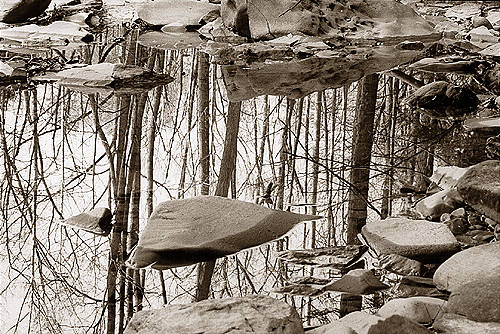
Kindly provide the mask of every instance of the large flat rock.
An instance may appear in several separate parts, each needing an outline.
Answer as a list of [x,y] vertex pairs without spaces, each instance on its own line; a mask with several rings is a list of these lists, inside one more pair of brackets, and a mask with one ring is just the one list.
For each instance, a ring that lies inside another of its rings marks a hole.
[[416,260],[424,262],[431,262],[439,261],[440,258],[449,256],[459,250],[459,245],[456,239],[446,225],[441,223],[436,223],[424,220],[413,220],[401,217],[390,218],[376,222],[367,223],[362,229],[362,233],[369,245],[379,254],[398,254]]
[[466,203],[495,221],[500,222],[500,160],[488,160],[470,167],[468,171],[460,178],[457,184],[457,188]]
[[339,322],[346,326],[351,328],[358,334],[367,334],[371,326],[376,324],[379,320],[383,320],[384,318],[364,312],[360,311],[356,311],[351,313],[350,313],[343,317],[339,319]]
[[334,321],[330,323],[316,328],[307,332],[309,334],[333,334],[331,333],[340,334],[357,334],[354,330],[349,327],[344,325],[338,321]]
[[362,255],[367,251],[367,247],[362,245],[349,245],[345,246],[338,246],[313,249],[295,250],[291,250],[283,251],[278,254],[278,257],[287,262],[299,265],[309,265],[317,267],[326,267],[341,270],[348,267],[361,258]]
[[438,267],[433,277],[433,281],[439,289],[453,292],[462,285],[488,276],[496,275],[500,275],[500,242],[495,242],[466,249],[456,254],[451,257]]
[[373,273],[371,270],[365,269],[355,269],[350,271],[346,274],[340,279],[332,283],[325,286],[322,290],[325,291],[331,291],[344,292],[352,294],[360,295],[365,294],[371,294],[378,291],[390,288],[386,284],[382,283]]
[[210,334],[218,334],[229,333],[234,334],[253,333],[300,334],[304,333],[301,320],[295,309],[284,302],[265,296],[253,296],[218,299],[212,299],[190,304],[170,305],[161,309],[136,312],[125,330],[124,334],[156,334],[160,333],[177,334],[199,333]]
[[483,322],[495,322],[500,323],[500,274],[497,275],[476,279],[457,288],[449,297],[447,312],[453,313],[465,316],[471,320]]
[[286,211],[275,210],[256,204],[215,196],[201,196],[188,199],[167,201],[159,204],[150,217],[144,231],[140,235],[137,247],[127,262],[130,267],[141,268],[151,266],[156,269],[164,269],[188,265],[221,257],[273,240],[285,234],[299,222],[321,218],[316,216],[298,214]]

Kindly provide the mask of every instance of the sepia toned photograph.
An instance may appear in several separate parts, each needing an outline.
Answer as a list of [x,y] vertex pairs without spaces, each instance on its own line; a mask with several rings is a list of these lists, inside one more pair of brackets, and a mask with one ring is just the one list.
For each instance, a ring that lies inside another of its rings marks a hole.
[[0,334],[500,334],[500,1],[414,0],[0,0]]

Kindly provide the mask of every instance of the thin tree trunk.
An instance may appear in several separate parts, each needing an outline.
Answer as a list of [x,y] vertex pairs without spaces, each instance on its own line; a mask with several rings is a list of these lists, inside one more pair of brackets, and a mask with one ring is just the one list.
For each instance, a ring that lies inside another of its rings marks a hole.
[[[356,234],[360,233],[362,226],[366,223],[367,213],[367,203],[368,195],[371,154],[373,142],[373,127],[375,116],[376,101],[377,97],[378,74],[373,74],[365,77],[359,81],[358,86],[356,112],[356,116],[353,131],[352,161],[351,165],[349,197],[348,212],[347,241],[349,245],[360,244]],[[351,312],[361,309],[362,297],[346,294],[341,295],[340,315],[341,317]]]
[[[235,169],[237,154],[237,143],[240,117],[241,107],[241,102],[230,102],[229,105],[226,126],[226,130],[223,155],[222,157],[218,181],[216,188],[215,195],[227,197],[232,176]],[[210,286],[215,266],[215,260],[202,263],[199,265],[196,297],[196,301],[207,299],[210,291]]]
[[210,182],[209,178],[210,166],[210,142],[209,133],[210,125],[209,102],[209,58],[208,54],[199,51],[198,58],[198,133],[200,149],[201,181],[201,195],[208,195]]

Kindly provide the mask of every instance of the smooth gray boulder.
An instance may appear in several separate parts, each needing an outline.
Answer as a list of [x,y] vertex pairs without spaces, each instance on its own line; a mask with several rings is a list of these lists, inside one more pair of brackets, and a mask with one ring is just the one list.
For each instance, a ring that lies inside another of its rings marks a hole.
[[309,334],[357,334],[353,329],[347,326],[346,326],[338,321],[334,321],[330,323],[316,328],[306,332]]
[[477,246],[466,249],[454,255],[440,265],[433,276],[433,280],[437,288],[453,292],[462,285],[489,276],[500,275],[500,242],[496,242]]
[[402,316],[418,323],[429,324],[435,320],[439,314],[443,312],[447,302],[441,299],[431,297],[417,296],[418,297],[400,298],[396,298],[389,301],[382,306],[377,313],[377,315],[386,318],[396,314]]
[[447,312],[466,316],[468,319],[481,322],[496,322],[500,323],[500,273],[498,275],[480,278],[462,285],[452,292],[449,298]]
[[419,276],[423,268],[423,264],[419,261],[413,260],[403,256],[396,254],[383,254],[378,257],[379,263],[380,268],[381,268],[400,275],[414,275]]
[[145,310],[135,313],[125,330],[124,334],[156,334],[160,333],[177,334],[197,333],[212,334],[221,334],[225,333],[238,334],[249,333],[300,334],[304,333],[301,320],[295,309],[287,304],[271,297],[256,295],[252,296],[218,299],[212,299],[189,304],[168,305],[160,309],[152,310]]
[[478,211],[484,214],[495,221],[500,222],[500,160],[487,160],[470,167],[468,171],[460,178],[457,184],[457,189],[464,201]]
[[450,313],[446,313],[439,317],[433,324],[433,328],[440,333],[459,334],[496,334],[500,333],[500,323],[492,322],[479,322],[467,319],[466,317],[455,314]]
[[362,229],[362,234],[370,246],[379,254],[396,254],[420,261],[425,262],[439,261],[440,258],[447,257],[455,253],[459,248],[459,244],[447,226],[441,223],[436,223],[424,220],[414,220],[402,217],[390,218],[376,222],[368,222]]
[[426,219],[433,221],[439,220],[442,214],[446,213],[450,213],[462,205],[463,201],[458,193],[455,189],[446,189],[438,192],[430,196],[424,198],[416,203],[415,208],[416,212],[420,214],[421,218]]
[[364,312],[360,311],[356,311],[351,313],[350,313],[343,317],[338,320],[342,324],[351,328],[358,334],[367,334],[371,326],[375,324],[380,320],[383,320],[384,318]]

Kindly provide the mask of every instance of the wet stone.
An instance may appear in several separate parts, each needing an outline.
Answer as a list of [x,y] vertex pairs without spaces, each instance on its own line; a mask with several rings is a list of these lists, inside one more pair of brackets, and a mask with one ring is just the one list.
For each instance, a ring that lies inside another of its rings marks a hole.
[[362,233],[370,246],[379,254],[398,254],[419,261],[426,263],[426,261],[437,261],[441,257],[447,257],[455,253],[459,248],[459,244],[451,232],[445,224],[432,222],[424,220],[413,220],[402,217],[390,218],[376,222],[367,223],[362,229]]

